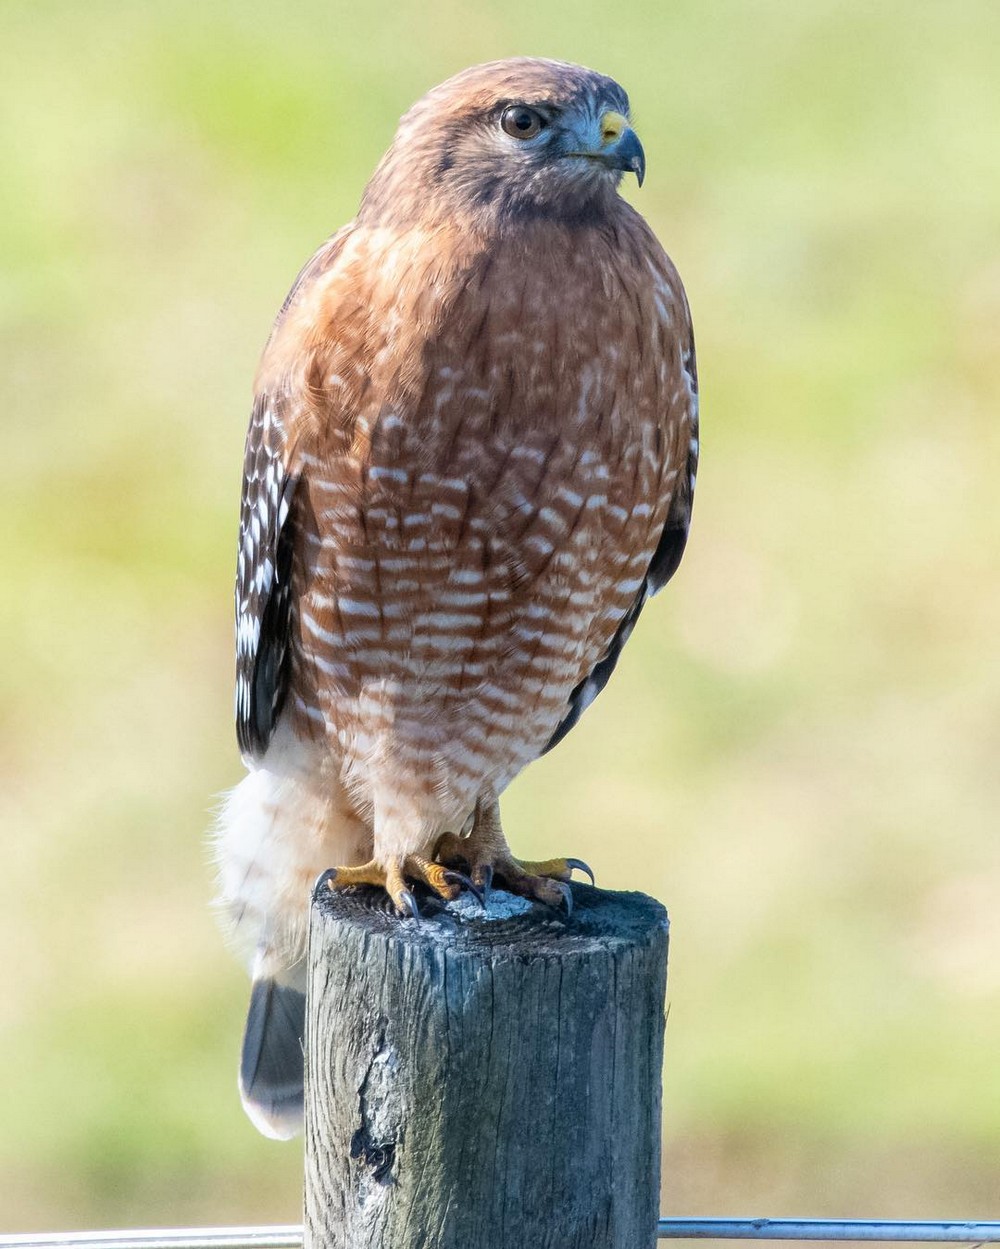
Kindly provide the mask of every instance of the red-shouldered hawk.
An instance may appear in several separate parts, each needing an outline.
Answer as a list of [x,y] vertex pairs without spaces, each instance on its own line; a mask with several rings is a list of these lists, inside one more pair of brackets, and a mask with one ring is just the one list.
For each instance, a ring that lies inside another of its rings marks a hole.
[[249,953],[254,983],[241,1064],[241,1093],[252,1120],[270,1136],[291,1136],[301,1116],[304,947],[310,887],[325,868],[331,885],[381,884],[403,913],[414,907],[414,880],[451,899],[467,880],[487,889],[493,872],[514,891],[558,905],[575,860],[519,863],[501,832],[497,797],[523,768],[563,738],[607,681],[648,597],[665,585],[680,561],[688,531],[698,452],[695,356],[688,308],[678,275],[645,221],[616,194],[624,171],[644,175],[644,152],[630,124],[626,92],[608,77],[570,64],[526,58],[475,66],[431,91],[408,112],[365,191],[357,217],[323,246],[300,274],[279,315],[259,368],[246,450],[236,592],[238,737],[249,774],[228,797],[219,830],[223,900]]

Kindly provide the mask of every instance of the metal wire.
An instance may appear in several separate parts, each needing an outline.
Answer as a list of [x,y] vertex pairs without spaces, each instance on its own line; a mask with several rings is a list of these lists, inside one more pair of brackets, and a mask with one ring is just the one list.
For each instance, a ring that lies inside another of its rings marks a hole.
[[0,1249],[302,1249],[303,1235],[301,1226],[265,1226],[253,1227],[75,1232],[0,1236]]
[[995,1243],[1000,1242],[1000,1222],[939,1222],[769,1219],[665,1219],[659,1219],[658,1233],[659,1239],[744,1239],[822,1241],[869,1241]]
[[[1000,1243],[1000,1222],[939,1222],[777,1219],[695,1219],[663,1218],[658,1221],[658,1239],[746,1239],[769,1240]],[[0,1249],[302,1249],[303,1235],[301,1226],[254,1227],[48,1233],[23,1235],[0,1235]]]
[[[890,1220],[836,1219],[659,1219],[657,1233],[660,1240],[889,1240],[950,1242],[965,1244],[1000,1244],[1000,1223],[909,1223]],[[273,1228],[179,1228],[149,1232],[50,1232],[20,1237],[0,1237],[0,1249],[302,1249],[302,1227],[277,1227]]]

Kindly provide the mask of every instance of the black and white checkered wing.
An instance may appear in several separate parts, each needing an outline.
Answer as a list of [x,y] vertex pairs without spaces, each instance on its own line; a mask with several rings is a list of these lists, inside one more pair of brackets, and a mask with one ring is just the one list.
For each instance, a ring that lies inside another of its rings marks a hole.
[[292,604],[293,529],[292,504],[298,477],[288,471],[288,446],[273,397],[264,394],[255,401],[246,442],[235,597],[237,664],[235,710],[238,744],[246,762],[258,761],[265,753],[286,696],[289,677],[291,608]]

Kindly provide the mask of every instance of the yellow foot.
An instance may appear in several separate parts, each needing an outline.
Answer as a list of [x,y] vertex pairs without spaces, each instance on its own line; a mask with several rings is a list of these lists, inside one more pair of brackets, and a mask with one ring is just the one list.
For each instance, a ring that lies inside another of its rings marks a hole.
[[409,915],[419,920],[419,911],[415,897],[408,887],[407,881],[417,881],[427,886],[434,894],[445,900],[452,900],[458,897],[463,888],[470,890],[483,902],[482,892],[468,877],[444,864],[432,861],[420,855],[415,855],[400,859],[392,859],[385,865],[372,860],[360,866],[332,868],[324,872],[317,883],[317,889],[324,886],[332,890],[338,890],[360,885],[369,885],[385,889],[399,914],[403,916]]
[[501,828],[498,803],[493,799],[478,803],[471,833],[464,838],[451,833],[445,834],[438,843],[435,856],[447,865],[467,864],[472,882],[487,893],[494,878],[502,880],[510,892],[556,907],[564,906],[568,915],[572,909],[572,894],[568,886],[574,869],[586,873],[594,884],[593,872],[583,861],[575,858],[558,858],[537,862],[520,861],[512,856]]

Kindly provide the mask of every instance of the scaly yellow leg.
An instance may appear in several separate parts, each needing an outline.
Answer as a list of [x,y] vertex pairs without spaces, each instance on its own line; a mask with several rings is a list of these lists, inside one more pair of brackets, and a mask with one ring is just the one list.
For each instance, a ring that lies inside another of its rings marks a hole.
[[416,901],[408,886],[407,881],[420,881],[439,897],[447,901],[458,897],[463,887],[470,889],[480,897],[480,892],[467,877],[442,863],[433,861],[421,855],[412,855],[404,858],[392,859],[385,865],[374,860],[359,866],[331,868],[322,875],[318,883],[334,891],[360,885],[368,885],[385,889],[399,914],[420,918]]

